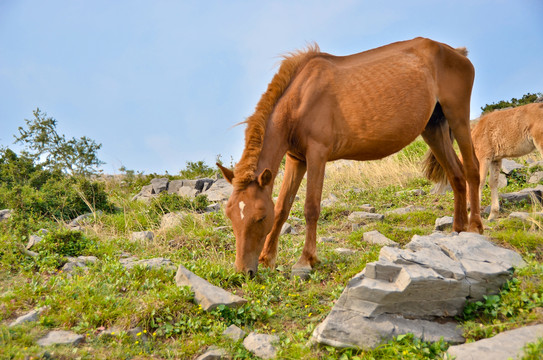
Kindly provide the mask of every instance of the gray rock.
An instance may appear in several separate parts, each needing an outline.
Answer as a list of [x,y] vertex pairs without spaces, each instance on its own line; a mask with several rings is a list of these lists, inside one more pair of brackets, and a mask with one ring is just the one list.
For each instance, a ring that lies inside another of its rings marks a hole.
[[210,202],[219,202],[228,200],[233,190],[233,186],[224,179],[219,179],[212,184],[203,194],[205,194]]
[[28,322],[34,322],[38,320],[42,313],[48,309],[47,307],[42,307],[35,309],[19,317],[15,320],[9,324],[9,327],[14,327],[22,324]]
[[348,221],[352,222],[356,222],[366,220],[375,220],[380,221],[384,219],[384,215],[375,213],[371,213],[362,211],[356,211],[351,213],[348,217]]
[[238,341],[244,338],[246,334],[244,331],[235,325],[230,325],[223,333],[223,335],[235,341]]
[[205,178],[201,179],[197,179],[195,184],[195,188],[199,193],[207,191],[212,185],[214,182],[214,180],[209,178]]
[[53,331],[49,332],[46,336],[38,340],[37,344],[41,346],[62,345],[78,345],[84,341],[84,336],[68,331],[59,330],[57,331]]
[[399,208],[391,210],[388,211],[387,214],[393,214],[402,215],[407,214],[412,212],[421,211],[425,211],[426,209],[425,207],[413,205],[409,205],[409,206],[401,208]]
[[184,180],[173,180],[169,182],[168,186],[168,190],[167,190],[169,194],[177,194],[179,189],[183,186],[183,184]]
[[244,304],[248,301],[228,292],[223,289],[213,285],[200,277],[194,274],[181,265],[178,268],[175,279],[178,286],[189,286],[195,295],[195,300],[197,304],[201,305],[203,310],[207,311],[215,309],[218,305],[224,305],[228,307],[237,307]]
[[530,214],[527,212],[512,212],[511,214],[510,212],[509,218],[516,218],[524,221],[528,221],[530,217]]
[[333,243],[338,241],[333,237],[319,237],[318,240],[318,242],[325,243]]
[[149,242],[153,240],[154,238],[154,233],[151,231],[142,231],[138,232],[133,232],[130,237],[130,240],[134,242]]
[[375,213],[376,211],[375,207],[374,207],[369,204],[364,204],[360,206],[360,210],[366,212],[371,213]]
[[12,213],[12,210],[10,209],[2,209],[4,210],[0,210],[0,221],[3,221],[9,219]]
[[[501,287],[511,276],[511,268],[525,265],[522,259],[516,252],[498,247],[481,235],[465,232],[458,234],[445,235],[441,232],[426,236],[414,236],[404,249],[386,246],[381,249],[379,260],[368,264],[364,270],[351,279],[326,320],[318,326],[313,335],[315,341],[335,346],[374,347],[383,339],[411,332],[417,336],[430,341],[437,341],[441,335],[448,341],[454,343],[462,343],[461,330],[457,330],[452,317],[461,313],[466,302],[481,300],[485,294],[496,294]],[[435,318],[451,320],[445,324],[431,322]]]
[[[183,220],[186,216],[186,214],[182,212],[176,212],[172,213],[168,213],[163,215],[161,221],[161,226],[160,224],[161,229],[167,229],[172,228],[181,224]],[[149,240],[153,240],[152,236]]]
[[64,264],[64,265],[61,270],[66,273],[70,273],[79,268],[79,269],[86,270],[88,265],[91,264],[95,263],[99,260],[94,256],[80,256],[78,257],[69,257],[67,258],[68,262]]
[[528,188],[515,192],[507,193],[503,193],[499,195],[501,199],[511,202],[516,203],[526,201],[530,203],[534,203],[534,200],[540,202],[541,202],[542,194],[541,190],[537,188]]
[[363,235],[363,240],[369,243],[379,245],[387,246],[391,246],[395,247],[399,246],[397,243],[390,239],[385,236],[378,231],[368,231],[370,232],[365,232]]
[[280,236],[287,234],[297,235],[298,234],[294,227],[290,224],[285,222],[282,227],[280,232]]
[[356,251],[351,249],[345,248],[338,248],[334,249],[334,251],[339,254],[348,255],[352,255],[356,253]]
[[412,190],[408,190],[396,192],[395,195],[397,196],[406,194],[407,195],[421,196],[426,195],[426,192],[424,190],[420,189],[416,189]]
[[502,173],[500,173],[498,177],[498,189],[500,189],[506,187],[508,183],[506,175]]
[[218,360],[227,359],[228,357],[228,353],[223,349],[218,348],[214,346],[210,346],[206,351],[205,353],[199,356],[196,360]]
[[352,311],[338,310],[334,308],[325,320],[315,328],[310,342],[332,346],[338,348],[374,348],[384,341],[390,340],[395,336],[411,333],[425,341],[438,342],[442,336],[445,341],[456,345],[465,341],[462,335],[462,331],[455,322],[441,323],[418,319],[407,319],[401,316],[388,314],[379,315],[375,318],[369,318]]
[[160,193],[168,190],[169,179],[167,178],[155,178],[151,180],[151,184],[153,191],[154,194],[160,194]]
[[160,269],[162,268],[168,270],[175,270],[176,268],[175,264],[171,260],[164,258],[156,258],[139,260],[135,257],[131,257],[129,258],[121,259],[119,262],[128,270],[138,266],[150,269]]
[[219,203],[215,203],[208,205],[205,210],[207,212],[217,212],[221,210],[221,207]]
[[97,215],[101,215],[102,213],[103,212],[99,210],[95,213],[87,213],[80,215],[72,220],[71,221],[68,225],[68,227],[77,227],[82,226],[85,224],[85,220],[95,216],[95,214]]
[[195,197],[198,193],[198,192],[195,188],[187,186],[183,186],[179,188],[177,192],[178,195],[184,197]]
[[447,229],[452,229],[453,223],[453,217],[449,216],[443,216],[445,217],[437,218],[435,221],[435,230],[442,231],[446,230]]
[[455,360],[497,360],[518,359],[522,357],[524,353],[523,348],[528,343],[536,342],[539,338],[543,337],[543,324],[528,326],[508,331],[503,332],[491,338],[483,339],[475,342],[459,345],[449,347],[447,354],[451,356],[455,356]]
[[251,352],[257,356],[263,359],[271,359],[276,357],[277,350],[273,344],[279,341],[279,337],[275,335],[259,334],[252,332],[247,336],[243,342],[244,347]]
[[534,173],[529,177],[528,183],[538,183],[543,180],[543,171],[538,171]]
[[507,175],[511,174],[514,170],[520,169],[524,168],[524,166],[510,159],[502,159],[502,162],[501,171]]
[[43,237],[42,237],[38,235],[31,235],[29,238],[28,245],[27,243],[26,249],[30,249],[34,246],[36,245],[43,240]]
[[321,208],[334,206],[333,205],[338,202],[338,198],[333,194],[331,192],[327,198],[321,201]]

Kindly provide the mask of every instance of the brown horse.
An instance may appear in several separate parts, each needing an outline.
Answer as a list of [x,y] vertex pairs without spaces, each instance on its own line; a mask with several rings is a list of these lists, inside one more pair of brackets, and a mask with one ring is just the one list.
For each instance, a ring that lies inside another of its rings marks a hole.
[[499,213],[498,180],[502,159],[524,156],[537,149],[541,154],[543,149],[543,103],[535,103],[514,108],[492,112],[482,116],[473,128],[471,132],[476,155],[480,163],[480,180],[479,195],[480,195],[490,168],[489,184],[491,191],[491,209],[489,220],[495,219]]
[[[303,52],[298,52],[286,57],[256,107],[255,113],[246,120],[245,147],[241,158],[233,171],[219,165],[225,178],[235,186],[226,208],[226,214],[231,219],[236,241],[236,269],[251,275],[256,273],[259,261],[265,266],[274,267],[277,254],[278,237],[283,224],[286,220],[301,181],[307,170],[307,193],[305,205],[306,237],[301,257],[293,268],[293,273],[306,276],[318,261],[316,250],[316,232],[326,162],[339,159],[366,160],[379,159],[399,151],[421,134],[437,157],[452,185],[455,197],[454,231],[483,231],[479,212],[473,211],[468,221],[466,193],[466,178],[472,189],[469,196],[472,203],[478,203],[478,163],[473,150],[469,124],[470,98],[474,75],[474,69],[464,48],[458,49],[425,38],[417,38],[348,56],[335,56],[320,52],[316,45]],[[286,153],[286,161],[284,178],[276,205],[272,202],[272,188],[281,161]],[[449,131],[453,132],[465,161],[463,167],[453,149]]]

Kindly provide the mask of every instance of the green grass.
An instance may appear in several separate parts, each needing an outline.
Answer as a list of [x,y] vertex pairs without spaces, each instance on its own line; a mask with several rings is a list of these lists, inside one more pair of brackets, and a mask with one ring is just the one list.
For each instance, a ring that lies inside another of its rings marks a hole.
[[[333,207],[323,209],[318,226],[318,236],[334,236],[336,243],[318,243],[319,263],[307,281],[290,277],[290,270],[301,254],[305,237],[303,209],[305,179],[299,193],[300,199],[294,203],[291,215],[303,220],[290,222],[299,230],[299,235],[285,235],[280,240],[276,270],[261,269],[253,280],[234,271],[235,239],[231,230],[215,230],[220,226],[230,225],[223,213],[200,213],[187,206],[182,207],[188,215],[177,225],[168,229],[160,229],[160,219],[166,208],[179,209],[176,199],[164,198],[159,205],[130,202],[131,194],[111,184],[106,187],[117,210],[88,219],[82,234],[62,233],[59,224],[41,219],[32,228],[46,227],[54,231],[47,243],[36,249],[40,254],[37,259],[22,255],[15,247],[27,241],[17,229],[17,218],[0,224],[0,358],[41,357],[46,352],[55,358],[106,359],[192,359],[210,345],[221,346],[237,359],[255,359],[242,345],[220,335],[228,325],[235,324],[245,330],[278,335],[280,339],[278,359],[441,359],[449,344],[443,342],[427,343],[408,335],[399,336],[373,350],[339,349],[324,346],[312,347],[307,344],[314,329],[327,315],[351,278],[363,269],[367,263],[378,259],[380,247],[362,241],[364,231],[377,230],[401,244],[409,242],[413,235],[431,234],[435,219],[453,213],[452,194],[430,195],[432,185],[418,175],[408,179],[403,183],[372,183],[371,174],[352,174],[345,176],[339,172],[326,178],[323,199],[333,192],[339,200]],[[498,244],[518,251],[529,264],[518,271],[500,294],[471,305],[459,320],[469,342],[491,336],[503,331],[525,325],[543,322],[542,302],[543,292],[543,235],[540,218],[529,222],[506,218],[508,212],[534,208],[527,204],[506,204],[499,220],[486,224],[485,234]],[[248,300],[247,304],[235,310],[222,307],[206,313],[195,304],[189,289],[175,286],[174,272],[138,268],[127,271],[119,263],[122,252],[142,258],[166,257],[213,283]],[[368,221],[354,232],[346,217],[353,211],[359,211],[362,204],[372,204],[378,213],[410,205],[420,205],[427,209],[403,215],[388,215],[380,222]],[[52,329],[70,330],[86,336],[81,346],[43,349],[36,345],[36,340]],[[94,255],[100,260],[86,270],[69,275],[58,270],[65,256],[72,254]],[[8,322],[38,306],[49,306],[37,323],[8,329]],[[418,143],[396,157],[398,163],[386,162],[387,170],[423,154],[426,148]],[[131,231],[154,230],[156,237],[152,243],[134,243],[129,240]],[[533,359],[543,346],[540,341],[526,347]],[[357,251],[356,255],[340,255],[333,250],[338,247],[346,247]],[[506,191],[515,191],[528,185],[517,178]],[[126,331],[138,325],[145,331],[133,338]],[[110,328],[118,329],[115,336],[100,336],[101,331]],[[416,196],[404,190],[423,189],[427,195]],[[489,204],[489,193],[484,189],[483,205]]]

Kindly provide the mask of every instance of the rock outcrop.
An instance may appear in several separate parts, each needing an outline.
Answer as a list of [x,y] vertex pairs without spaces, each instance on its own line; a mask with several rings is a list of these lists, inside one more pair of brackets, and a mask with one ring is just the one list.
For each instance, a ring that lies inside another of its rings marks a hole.
[[461,313],[466,302],[481,300],[484,295],[498,293],[502,285],[511,277],[512,269],[524,265],[522,258],[515,252],[501,248],[488,241],[484,236],[472,233],[461,233],[457,235],[446,235],[438,232],[428,236],[414,236],[411,242],[403,249],[388,246],[381,249],[379,261],[367,264],[365,269],[351,280],[329,315],[313,332],[313,341],[338,347],[350,347],[371,348],[376,346],[382,341],[401,334],[409,333],[428,341],[436,341],[443,336],[445,341],[455,344],[464,342],[461,331],[457,329],[453,317]]

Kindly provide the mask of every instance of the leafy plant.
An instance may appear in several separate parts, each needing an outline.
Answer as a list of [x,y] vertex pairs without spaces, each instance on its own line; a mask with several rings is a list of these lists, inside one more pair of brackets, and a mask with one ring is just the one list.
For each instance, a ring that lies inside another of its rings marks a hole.
[[535,102],[538,98],[538,97],[542,96],[542,93],[530,94],[532,93],[528,93],[523,95],[520,99],[513,98],[509,101],[502,100],[496,103],[487,104],[481,108],[483,114],[496,110],[502,109],[510,107],[515,107],[524,105]]

